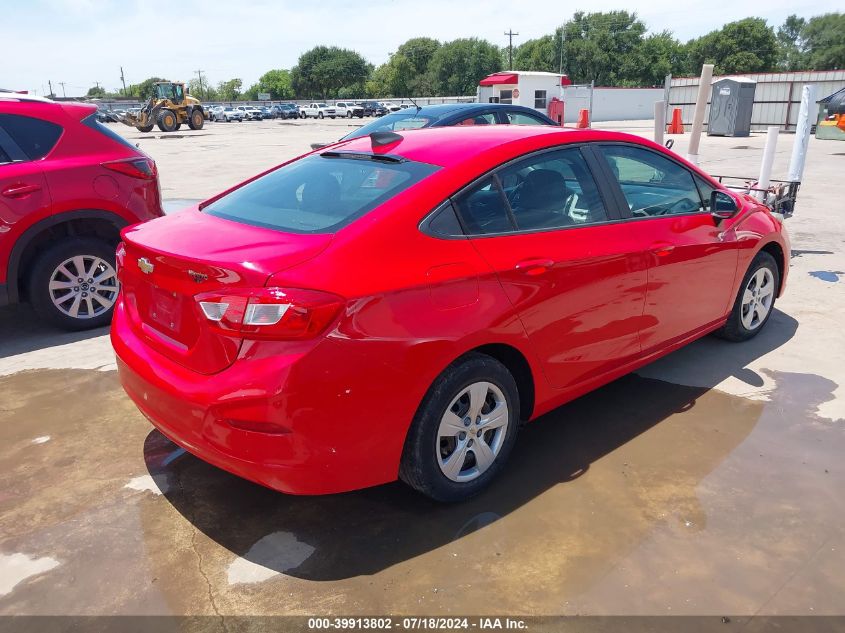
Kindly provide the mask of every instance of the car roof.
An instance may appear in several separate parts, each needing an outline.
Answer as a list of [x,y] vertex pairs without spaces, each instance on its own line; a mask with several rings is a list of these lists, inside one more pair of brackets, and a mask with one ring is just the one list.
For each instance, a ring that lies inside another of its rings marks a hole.
[[562,128],[557,126],[493,125],[432,127],[413,130],[404,130],[396,134],[402,138],[398,142],[373,148],[371,138],[366,136],[340,142],[321,151],[385,154],[445,167],[450,167],[471,160],[479,154],[493,150],[500,151],[504,162],[509,152],[515,157],[523,152],[559,144],[589,141],[620,141],[660,147],[641,137],[617,132],[587,129]]

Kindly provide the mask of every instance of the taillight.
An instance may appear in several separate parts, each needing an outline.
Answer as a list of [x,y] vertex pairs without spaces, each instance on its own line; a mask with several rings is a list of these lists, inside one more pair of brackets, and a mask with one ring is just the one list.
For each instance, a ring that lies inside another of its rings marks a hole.
[[200,294],[194,297],[200,312],[210,326],[222,333],[250,338],[295,340],[311,338],[323,332],[337,316],[344,303],[342,298],[333,294],[320,291],[271,287],[267,288],[238,290],[231,292],[219,291]]
[[135,178],[147,180],[155,180],[157,176],[157,169],[154,161],[147,158],[132,158],[105,162],[100,164],[102,167]]
[[116,272],[118,280],[121,280],[124,264],[126,253],[125,244],[121,241],[118,245],[116,249]]

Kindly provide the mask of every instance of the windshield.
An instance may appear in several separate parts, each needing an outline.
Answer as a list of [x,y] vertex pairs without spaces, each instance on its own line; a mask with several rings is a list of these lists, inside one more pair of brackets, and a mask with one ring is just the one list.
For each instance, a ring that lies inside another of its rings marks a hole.
[[356,158],[347,158],[335,153],[323,155],[311,155],[273,171],[237,189],[206,206],[203,210],[211,215],[247,224],[294,233],[331,233],[343,227],[435,172],[439,168],[429,164],[409,161],[391,162],[369,159],[369,154]]
[[408,109],[386,115],[358,128],[339,140],[347,140],[366,136],[377,131],[393,131],[423,128],[431,125],[439,118],[429,115],[418,115],[416,108],[408,108]]

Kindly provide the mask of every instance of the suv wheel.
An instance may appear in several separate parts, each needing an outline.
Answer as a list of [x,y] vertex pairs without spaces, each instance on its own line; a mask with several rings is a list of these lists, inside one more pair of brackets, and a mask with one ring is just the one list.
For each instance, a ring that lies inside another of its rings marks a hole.
[[81,330],[104,326],[110,322],[119,287],[115,266],[115,248],[104,241],[94,238],[78,237],[66,239],[49,248],[35,261],[29,280],[29,297],[35,311],[41,318],[57,327],[68,330]]

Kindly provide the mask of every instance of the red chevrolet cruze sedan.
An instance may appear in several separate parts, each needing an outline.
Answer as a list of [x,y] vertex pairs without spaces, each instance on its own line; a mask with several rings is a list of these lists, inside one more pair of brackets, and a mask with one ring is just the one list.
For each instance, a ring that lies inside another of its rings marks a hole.
[[730,192],[672,152],[644,139],[618,133],[545,127],[489,126],[380,133],[330,146],[269,171],[187,211],[124,230],[117,261],[122,284],[111,332],[123,386],[145,415],[166,436],[204,460],[255,482],[289,493],[316,494],[350,490],[400,479],[437,500],[458,501],[484,488],[502,468],[523,423],[712,331],[736,341],[756,335],[766,323],[787,276],[789,241],[781,222],[752,198]]
[[0,305],[29,301],[42,319],[61,328],[75,331],[109,324],[118,294],[114,251],[120,240],[121,228],[163,215],[156,166],[150,157],[96,119],[97,108],[92,105],[64,102],[0,91]]

